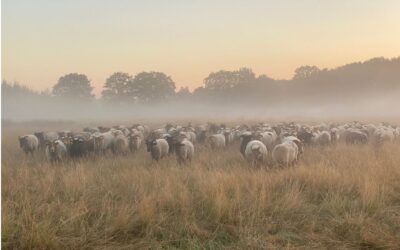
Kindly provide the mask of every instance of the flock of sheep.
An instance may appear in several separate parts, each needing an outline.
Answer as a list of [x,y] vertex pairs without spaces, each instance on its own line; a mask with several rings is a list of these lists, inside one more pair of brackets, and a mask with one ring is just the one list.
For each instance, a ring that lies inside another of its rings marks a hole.
[[60,163],[68,158],[77,159],[91,155],[102,155],[109,154],[120,155],[133,154],[141,148],[142,144],[146,144],[147,150],[153,159],[158,161],[167,156],[175,154],[178,164],[187,164],[192,160],[196,147],[202,145],[208,146],[214,151],[222,150],[234,144],[239,144],[240,153],[253,165],[259,165],[274,164],[282,166],[290,166],[296,163],[306,146],[325,146],[338,143],[355,144],[373,143],[375,145],[380,145],[386,141],[400,140],[400,127],[384,123],[379,125],[367,124],[356,122],[341,124],[326,124],[310,125],[291,122],[271,125],[266,123],[261,123],[254,125],[240,125],[233,127],[228,127],[222,124],[209,123],[192,127],[190,123],[186,126],[167,124],[162,127],[151,131],[147,125],[136,124],[130,127],[121,125],[109,128],[105,127],[92,127],[84,128],[82,132],[63,131],[59,132],[39,132],[19,137],[20,148],[27,154],[33,154],[37,151],[44,151],[47,158],[51,163]]

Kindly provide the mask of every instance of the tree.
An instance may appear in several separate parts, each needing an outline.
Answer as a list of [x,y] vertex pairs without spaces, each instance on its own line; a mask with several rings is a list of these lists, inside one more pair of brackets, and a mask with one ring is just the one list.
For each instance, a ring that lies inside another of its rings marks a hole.
[[192,95],[189,90],[188,87],[181,87],[179,91],[176,93],[177,99],[181,100],[185,100],[189,99]]
[[175,94],[175,84],[173,80],[168,76],[161,72],[143,72],[136,75],[133,80],[128,84],[129,88],[128,92],[131,98],[138,102],[147,104],[160,102],[165,101],[172,98]]
[[108,101],[106,102],[121,103],[127,101],[129,98],[129,85],[132,80],[132,78],[128,73],[118,72],[117,72],[112,74],[109,78],[107,78],[106,82],[103,88],[102,95],[103,100]]
[[1,88],[2,90],[2,98],[19,99],[23,100],[27,98],[35,98],[39,100],[43,100],[43,98],[51,98],[51,94],[45,91],[38,92],[31,89],[18,83],[19,82],[15,82],[12,84],[4,80],[2,80]]
[[273,82],[274,80],[274,79],[270,77],[265,74],[261,74],[263,75],[259,75],[257,78],[257,81],[260,82]]
[[54,96],[59,97],[70,99],[79,100],[85,101],[93,99],[94,95],[91,93],[93,89],[86,75],[82,74],[75,73],[71,73],[64,76],[60,77],[56,85],[54,85],[52,93]]
[[225,90],[232,89],[239,85],[244,84],[251,82],[255,80],[255,75],[251,69],[246,68],[242,68],[236,71],[228,71],[222,70],[214,73],[214,72],[210,73],[208,77],[204,79],[204,84],[206,89],[211,90]]
[[320,72],[320,70],[318,67],[314,66],[310,66],[306,65],[308,66],[304,66],[298,67],[295,71],[295,73],[293,79],[297,80],[302,79],[306,79],[311,77],[314,76]]

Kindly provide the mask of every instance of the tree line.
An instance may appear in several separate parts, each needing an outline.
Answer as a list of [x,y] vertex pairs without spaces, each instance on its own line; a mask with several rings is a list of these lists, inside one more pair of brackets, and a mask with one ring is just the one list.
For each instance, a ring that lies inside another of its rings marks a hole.
[[[342,99],[367,96],[400,89],[400,57],[391,59],[374,58],[364,62],[353,63],[332,69],[321,69],[315,66],[302,66],[296,69],[291,80],[280,80],[271,78],[264,74],[256,76],[252,69],[246,68],[231,71],[223,70],[210,73],[203,81],[203,85],[190,92],[186,86],[177,90],[176,85],[171,77],[162,72],[142,72],[133,76],[125,72],[115,72],[106,79],[99,100],[108,104],[141,104],[145,105],[177,101],[208,101],[216,103],[230,103],[233,99],[237,103],[251,102],[258,103],[282,103],[301,101],[306,102],[333,101],[339,97]],[[12,85],[3,80],[2,84],[3,98],[28,95],[33,98],[53,98],[74,101],[94,101],[93,88],[89,79],[86,75],[77,73],[70,73],[59,78],[58,82],[54,85],[51,91],[38,93],[16,84]]]

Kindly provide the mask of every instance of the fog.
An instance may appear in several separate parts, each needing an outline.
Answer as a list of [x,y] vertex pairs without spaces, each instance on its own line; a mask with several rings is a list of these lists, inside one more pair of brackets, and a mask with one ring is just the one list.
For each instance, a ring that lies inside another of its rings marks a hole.
[[[143,120],[203,119],[201,120],[226,119],[288,120],[304,119],[323,120],[348,119],[369,119],[374,118],[383,120],[400,118],[400,58],[387,59],[383,58],[374,58],[367,61],[348,64],[334,69],[320,69],[314,66],[303,66],[296,69],[293,79],[287,80],[276,80],[264,75],[256,76],[251,69],[244,68],[234,71],[219,71],[210,73],[204,80],[203,85],[191,92],[184,88],[177,91],[172,78],[161,72],[142,72],[133,77],[126,73],[116,72],[107,79],[101,97],[96,99],[91,94],[90,80],[84,74],[69,74],[60,78],[59,82],[54,86],[52,92],[39,93],[17,84],[2,83],[2,121],[25,122],[42,120],[51,121],[128,121],[133,123]],[[83,86],[75,87],[80,80]]]
[[105,105],[101,102],[87,103],[56,101],[43,100],[17,99],[10,100],[2,103],[2,121],[27,122],[36,120],[61,121],[76,121],[80,120],[87,121],[91,120],[112,122],[113,121],[128,121],[135,122],[152,119],[157,120],[192,119],[212,120],[231,119],[289,120],[302,119],[328,120],[341,119],[365,119],[370,118],[389,119],[400,118],[400,103],[399,92],[389,95],[375,96],[364,99],[354,99],[354,102],[341,102],[339,99],[337,102],[325,103],[306,104],[301,102],[275,105],[257,103],[253,104],[237,103],[233,100],[231,104],[193,103],[185,102],[163,103],[151,106],[137,105]]

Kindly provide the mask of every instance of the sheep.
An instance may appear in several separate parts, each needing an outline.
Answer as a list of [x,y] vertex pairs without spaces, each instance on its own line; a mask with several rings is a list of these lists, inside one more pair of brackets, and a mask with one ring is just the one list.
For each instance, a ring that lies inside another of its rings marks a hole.
[[395,130],[395,138],[396,140],[400,140],[400,127],[397,127]]
[[113,126],[112,129],[115,130],[121,131],[121,133],[125,135],[126,136],[127,136],[131,133],[130,129],[129,129],[124,125],[115,125],[117,126]]
[[191,162],[192,159],[194,154],[194,147],[192,142],[185,138],[185,139],[182,140],[177,142],[175,145],[175,151],[178,163],[179,164],[184,164],[190,162]]
[[212,123],[208,122],[207,125],[207,131],[212,134],[215,134],[219,132],[217,131],[220,131],[222,127],[221,126],[214,123]]
[[364,133],[357,129],[349,129],[351,130],[347,130],[347,131],[344,135],[345,140],[346,144],[366,144],[368,141],[368,136]]
[[268,150],[266,146],[261,141],[257,140],[253,140],[248,143],[247,143],[245,151],[245,157],[247,160],[249,162],[254,166],[261,164],[266,162],[268,155]]
[[122,134],[118,134],[120,135],[116,135],[113,142],[113,147],[112,147],[114,155],[126,155],[129,149],[129,144],[128,140],[126,136]]
[[252,140],[253,140],[253,136],[252,132],[246,131],[247,132],[243,132],[240,136],[241,141],[240,146],[240,150],[241,154],[245,157],[245,152],[247,144]]
[[167,133],[167,131],[163,128],[159,128],[161,129],[157,129],[152,132],[152,137],[159,139],[161,139],[163,134]]
[[314,134],[312,132],[305,130],[299,130],[301,131],[297,132],[297,137],[306,145],[311,145],[312,143]]
[[186,132],[186,135],[189,141],[194,144],[195,143],[196,143],[197,136],[196,136],[195,132],[191,131],[187,131],[189,132]]
[[88,132],[83,132],[79,133],[75,133],[72,137],[62,137],[61,139],[67,148],[68,151],[71,157],[75,158],[79,158],[87,155],[91,153],[96,153],[96,141],[99,135],[101,135],[100,132],[96,132],[92,134]]
[[113,145],[115,137],[114,136],[111,131],[96,135],[94,135],[94,152],[97,153],[105,153],[109,150],[112,150]]
[[170,155],[175,153],[175,148],[176,138],[170,134],[169,133],[165,133],[167,134],[164,134],[162,138],[166,140],[168,144],[169,148],[168,154]]
[[240,140],[240,136],[242,133],[242,131],[238,129],[234,129],[232,132],[233,136],[233,141],[238,141]]
[[[180,132],[179,130],[174,127],[169,128],[171,129],[165,130],[164,134],[167,133],[173,136],[177,136]],[[159,133],[163,132],[162,131],[163,130],[159,130]]]
[[223,134],[225,138],[225,145],[226,147],[232,144],[233,142],[234,136],[230,129],[225,129],[223,132]]
[[80,158],[86,156],[88,153],[88,146],[86,140],[82,137],[77,136],[71,139],[71,143],[69,147],[69,153],[72,158]]
[[318,133],[316,137],[315,138],[315,143],[318,145],[325,146],[330,144],[331,142],[331,136],[330,132],[326,131],[321,131],[323,132]]
[[141,145],[142,139],[139,133],[134,133],[136,134],[131,134],[128,136],[129,142],[129,148],[132,153],[134,153],[138,151]]
[[150,139],[146,141],[147,148],[147,152],[150,152],[151,154],[152,159],[157,161],[168,155],[169,150],[169,146],[167,141],[164,139]]
[[[131,129],[136,129],[141,132],[144,136],[148,136],[150,132],[150,130],[148,126],[147,125],[133,124],[135,125],[131,126]],[[144,139],[143,137],[142,140]]]
[[88,140],[92,137],[92,133],[88,132],[79,132],[77,133],[72,133],[72,137],[71,135],[72,138],[77,137],[81,138],[86,141],[87,140]]
[[63,142],[67,149],[67,153],[68,152],[70,151],[70,147],[72,143],[72,138],[73,138],[71,134],[66,136],[60,137],[61,142],[62,141]]
[[35,132],[34,134],[37,138],[39,142],[39,146],[37,146],[41,149],[43,149],[46,147],[47,143],[48,142],[52,142],[60,138],[57,132]]
[[122,135],[124,135],[124,134],[121,130],[112,128],[110,131],[114,136],[115,137]]
[[292,166],[297,161],[298,157],[298,149],[297,144],[290,140],[286,140],[282,142],[282,143],[275,146],[272,152],[272,157],[273,161],[279,165],[284,166]]
[[331,142],[332,144],[336,144],[339,139],[338,129],[336,128],[331,128],[330,130]]
[[130,130],[128,128],[124,127],[119,129],[125,136],[128,136],[130,134]]
[[274,130],[272,133],[271,131],[267,131],[260,134],[261,138],[260,139],[264,144],[267,147],[268,151],[272,151],[273,148],[276,142],[277,136]]
[[207,137],[207,130],[203,128],[200,128],[197,132],[197,133],[196,137],[198,142],[200,143],[204,143],[206,141]]
[[144,133],[134,128],[130,130],[130,135],[138,135],[140,138],[142,142],[145,138],[144,134],[142,134]]
[[320,124],[313,127],[316,129],[318,130],[316,131],[325,131],[329,130],[329,128],[327,124],[323,123]]
[[347,143],[346,140],[347,135],[350,133],[350,130],[343,125],[342,125],[337,128],[338,142],[343,143]]
[[29,153],[33,156],[35,151],[37,150],[39,145],[39,141],[37,137],[34,135],[25,135],[19,137],[19,141],[20,147],[25,153],[27,156]]
[[195,129],[189,121],[188,125],[184,128],[184,131],[189,132],[195,132]]
[[67,149],[63,142],[60,140],[55,140],[52,142],[47,142],[46,144],[45,153],[47,158],[52,164],[55,163],[61,163],[65,158],[67,154]]
[[366,124],[368,125],[365,125],[362,127],[368,131],[368,135],[373,135],[376,129],[377,129],[375,125],[371,124]]
[[216,149],[220,149],[225,147],[226,146],[225,137],[223,134],[213,134],[208,137],[208,141],[210,145],[213,150]]
[[394,131],[391,127],[390,129],[385,127],[380,127],[376,129],[373,134],[373,142],[377,145],[381,144],[385,142],[389,142],[393,141],[395,137]]
[[164,126],[165,131],[169,132],[170,130],[170,129],[174,128],[174,125],[170,123],[168,123],[165,125]]
[[304,150],[304,148],[303,144],[301,140],[294,136],[287,136],[282,139],[282,142],[289,141],[295,143],[296,147],[297,145],[298,153],[298,158],[299,156],[299,155],[303,154]]

